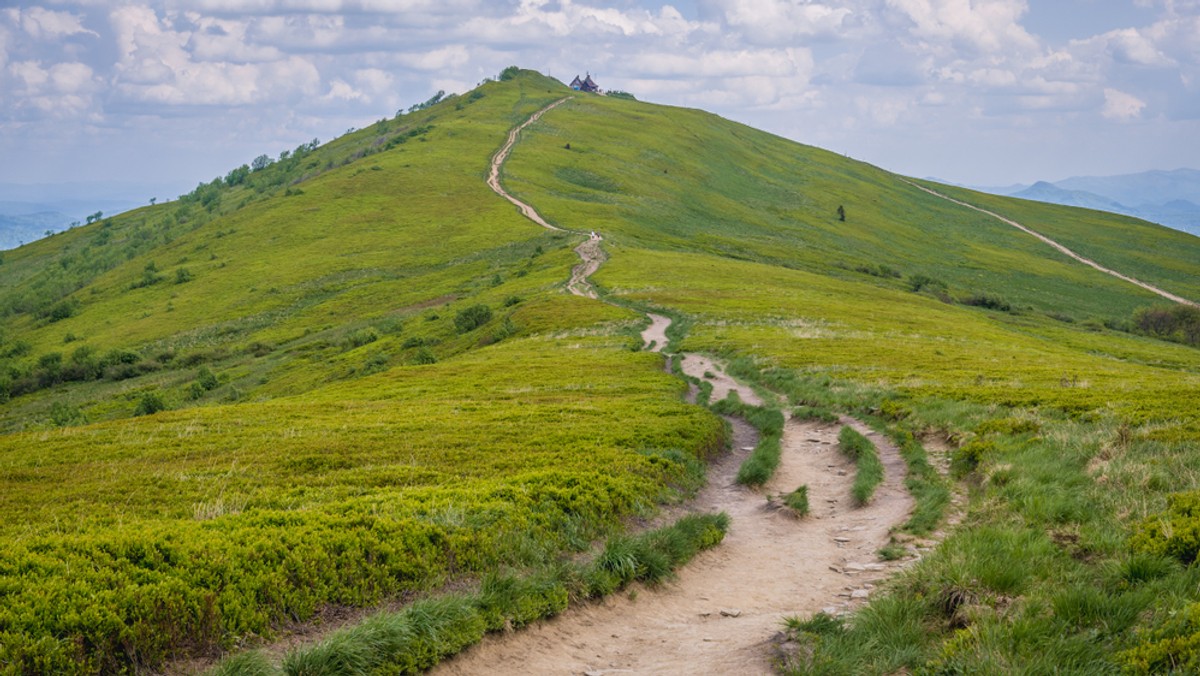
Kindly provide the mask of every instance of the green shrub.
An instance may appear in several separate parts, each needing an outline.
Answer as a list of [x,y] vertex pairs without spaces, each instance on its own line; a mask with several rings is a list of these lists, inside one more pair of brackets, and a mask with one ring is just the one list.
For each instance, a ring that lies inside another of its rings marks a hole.
[[914,274],[909,276],[908,281],[908,286],[911,291],[918,292],[925,290],[936,293],[943,292],[947,289],[947,284],[942,280],[923,274]]
[[436,363],[437,359],[433,352],[425,347],[420,347],[413,357],[413,363],[416,365],[427,365]]
[[47,314],[48,319],[52,322],[60,321],[76,315],[79,311],[81,304],[77,299],[67,299],[54,304],[50,309]]
[[60,427],[76,424],[81,424],[86,422],[86,418],[81,410],[77,407],[60,401],[56,401],[51,405],[50,412],[50,420],[53,425]]
[[951,471],[957,477],[961,477],[974,471],[981,465],[985,457],[994,453],[996,448],[995,444],[992,440],[973,439],[952,452],[951,459]]
[[1171,494],[1167,499],[1167,508],[1164,512],[1147,517],[1136,529],[1131,541],[1132,547],[1135,551],[1176,558],[1187,566],[1196,561],[1200,552],[1200,489],[1186,492]]
[[497,78],[501,81],[508,81],[514,79],[519,73],[521,69],[517,66],[513,65],[503,69]]
[[1140,642],[1134,647],[1118,653],[1117,660],[1125,672],[1135,674],[1175,674],[1200,673],[1200,603],[1191,603],[1179,612],[1168,615],[1166,620],[1149,630],[1142,633]]
[[379,332],[375,328],[367,327],[352,332],[345,340],[345,345],[347,349],[354,349],[371,343],[377,341],[381,337]]
[[1012,308],[1011,304],[1006,300],[998,296],[984,293],[972,294],[961,301],[965,305],[1006,312],[1011,312]]
[[219,381],[217,377],[207,366],[200,368],[197,374],[195,382],[205,391],[210,391],[219,386]]
[[139,416],[150,415],[165,410],[166,406],[162,398],[156,392],[146,392],[139,400],[134,415]]
[[467,333],[489,322],[492,318],[492,311],[488,306],[481,304],[477,304],[464,309],[457,313],[454,320],[455,326],[459,333]]

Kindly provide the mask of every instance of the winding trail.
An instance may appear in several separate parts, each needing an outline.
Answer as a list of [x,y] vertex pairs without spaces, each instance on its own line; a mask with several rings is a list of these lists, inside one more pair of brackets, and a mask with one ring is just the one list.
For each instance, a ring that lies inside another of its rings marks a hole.
[[1038,239],[1071,258],[1102,272],[1137,286],[1174,302],[1200,308],[1200,304],[1172,293],[1150,284],[1103,266],[1096,262],[1081,255],[1052,239],[1017,222],[991,211],[951,197],[911,181],[901,179],[906,183],[925,192],[958,205],[983,213],[1022,231]]
[[545,113],[569,100],[574,97],[565,97],[548,105],[532,114],[525,122],[510,130],[506,142],[492,158],[487,184],[492,190],[516,206],[524,216],[541,226],[550,230],[559,231],[564,230],[546,222],[534,208],[526,203],[519,200],[506,191],[500,183],[500,168],[509,155],[517,140],[521,131],[538,120]]
[[[734,482],[739,466],[757,442],[757,432],[742,420],[732,419],[733,450],[710,464],[708,485],[689,504],[666,510],[670,519],[687,512],[725,511],[731,518],[731,529],[720,546],[699,554],[672,582],[653,589],[638,587],[600,603],[573,607],[560,616],[513,633],[487,636],[483,642],[433,669],[434,674],[702,674],[772,674],[771,642],[786,616],[846,612],[869,597],[874,585],[903,563],[880,564],[875,555],[912,510],[913,500],[903,486],[905,466],[896,447],[858,421],[846,417],[834,426],[788,419],[785,425],[779,469],[764,488],[752,490]],[[850,425],[865,433],[877,446],[886,474],[870,505],[856,508],[850,492],[855,468],[836,448],[840,425]],[[746,404],[763,405],[760,395],[727,374],[719,362],[699,354],[681,354],[682,372],[711,383],[716,401],[735,391]],[[582,261],[573,268],[567,287],[572,294],[592,298],[599,297],[588,278],[607,258],[595,234],[575,249]],[[499,184],[500,168],[520,131],[563,100],[542,109],[510,133],[508,141],[494,159],[488,184],[538,224],[551,229],[531,206],[507,194]],[[809,517],[800,520],[773,506],[772,497],[788,492],[807,484],[812,508]],[[645,350],[664,352],[670,318],[647,312],[650,324],[642,333]]]

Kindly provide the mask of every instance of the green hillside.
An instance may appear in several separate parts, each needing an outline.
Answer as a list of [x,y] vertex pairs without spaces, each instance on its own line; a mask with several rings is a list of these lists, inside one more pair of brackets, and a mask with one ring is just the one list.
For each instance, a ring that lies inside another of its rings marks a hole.
[[[796,622],[795,637],[812,645],[810,662],[791,667],[825,674],[912,671],[1154,671],[1200,659],[1194,501],[1200,460],[1200,350],[1132,333],[1134,313],[1168,301],[1077,262],[998,220],[931,195],[886,171],[696,111],[575,93],[550,78],[525,72],[321,144],[305,144],[266,167],[237,169],[173,202],[141,208],[4,253],[0,271],[0,507],[0,673],[150,671],[167,662],[244,646],[333,606],[363,606],[470,583],[494,571],[542,566],[586,547],[693,488],[688,472],[724,444],[726,433],[715,414],[683,401],[684,382],[662,371],[660,356],[634,351],[643,307],[669,312],[683,331],[671,348],[723,355],[746,377],[782,393],[795,405],[816,405],[869,418],[908,444],[933,434],[952,440],[954,474],[971,499],[961,525],[853,622]],[[937,187],[948,194],[1010,217],[1105,265],[1182,296],[1200,300],[1200,239],[1127,218]],[[593,278],[608,303],[564,293],[579,236],[540,229],[484,185],[490,159],[513,126],[563,96],[574,96],[525,131],[504,168],[503,184],[565,230],[602,232],[609,259]]]

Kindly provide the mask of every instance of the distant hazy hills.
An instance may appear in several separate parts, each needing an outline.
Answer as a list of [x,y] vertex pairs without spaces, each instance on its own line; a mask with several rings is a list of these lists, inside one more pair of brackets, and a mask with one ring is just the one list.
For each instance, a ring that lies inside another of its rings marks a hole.
[[1074,177],[1052,183],[1040,181],[1031,186],[1019,185],[999,188],[985,187],[976,188],[987,192],[1050,203],[1087,208],[1129,215],[1194,234],[1200,236],[1200,171],[1189,169],[1179,169],[1172,171],[1151,171],[1135,174],[1104,177]]
[[118,182],[86,182],[88,183],[32,184],[0,183],[0,250],[6,250],[43,238],[47,231],[58,232],[67,229],[73,221],[85,221],[87,215],[102,212],[107,217],[148,203],[150,197],[156,196],[165,202],[188,189],[178,185],[146,185]]

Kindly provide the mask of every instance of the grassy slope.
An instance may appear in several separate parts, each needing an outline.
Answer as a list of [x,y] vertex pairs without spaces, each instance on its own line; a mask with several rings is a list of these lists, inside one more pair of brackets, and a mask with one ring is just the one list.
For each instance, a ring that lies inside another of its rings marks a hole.
[[[1034,239],[994,219],[928,195],[880,169],[732,123],[703,112],[591,97],[578,99],[546,116],[543,132],[524,141],[514,152],[507,185],[535,201],[546,215],[580,228],[601,230],[615,243],[659,249],[670,248],[764,262],[849,278],[865,278],[843,268],[886,264],[906,275],[924,274],[943,279],[956,291],[995,293],[1022,307],[1103,319],[1125,319],[1134,308],[1154,302],[1156,297],[1072,261]],[[1128,251],[1145,251],[1135,272],[1182,294],[1200,297],[1200,280],[1178,271],[1192,269],[1200,254],[1200,239],[1118,217],[1098,221],[1099,215],[1083,212],[1086,222],[1072,222],[1077,236],[1069,239],[1071,245],[1104,222],[1104,249],[1093,257],[1114,266],[1127,261]],[[1037,223],[1052,222],[1062,210],[1010,199],[1000,203]],[[1144,242],[1162,236],[1169,246],[1149,249]],[[843,204],[849,217],[843,224],[836,219],[836,207]]]
[[[390,123],[392,131],[431,123],[434,129],[392,149],[353,159],[383,134],[380,124],[314,150],[298,169],[309,178],[259,192],[244,186],[224,191],[211,214],[182,203],[151,207],[8,253],[1,274],[44,307],[62,299],[61,289],[81,283],[78,314],[52,323],[31,310],[5,320],[4,344],[29,347],[6,363],[17,369],[53,351],[124,349],[159,366],[142,376],[56,385],[8,400],[0,415],[10,430],[0,440],[0,592],[0,672],[117,672],[267,634],[281,622],[304,620],[328,604],[365,605],[509,565],[531,565],[581,547],[667,496],[685,466],[674,451],[700,457],[718,447],[724,434],[719,418],[681,402],[682,384],[662,372],[660,358],[631,352],[626,331],[635,313],[563,294],[572,241],[531,225],[483,185],[488,160],[512,124],[561,94],[561,86],[528,72],[510,83],[486,85],[481,98],[456,100]],[[491,307],[493,320],[465,334],[454,328],[456,311],[476,303]],[[76,267],[83,247],[102,257],[110,244],[125,262],[94,275]],[[76,407],[94,423],[60,428],[48,418],[57,403]],[[192,400],[186,395],[201,365],[216,372],[220,385]],[[157,393],[171,409],[153,416],[129,417],[144,393]],[[132,289],[152,260],[165,281]],[[139,231],[154,240],[143,252],[129,247]],[[431,351],[438,363],[410,366],[421,349]],[[174,218],[196,227],[141,225]],[[188,266],[192,280],[174,284],[178,266]],[[357,345],[350,339],[368,328],[375,339]]]
[[[569,239],[538,231],[482,187],[486,162],[507,128],[562,91],[529,73],[511,83],[487,85],[480,100],[463,99],[337,140],[304,158],[302,195],[235,187],[209,215],[160,204],[114,220],[108,242],[133,253],[129,261],[84,282],[79,315],[51,323],[29,311],[6,320],[5,345],[29,344],[18,364],[79,344],[179,353],[159,371],[129,379],[58,387],[15,398],[0,413],[8,429],[33,429],[0,437],[0,474],[6,511],[28,519],[0,534],[10,545],[0,568],[8,615],[1,621],[83,639],[95,667],[137,663],[263,631],[282,617],[304,617],[327,601],[358,604],[507,562],[527,562],[573,546],[655,497],[676,467],[644,451],[672,446],[703,454],[720,435],[715,418],[679,404],[679,387],[618,333],[634,314],[557,293],[570,263]],[[888,671],[938,660],[1004,670],[1023,663],[1106,670],[1130,639],[1131,621],[1098,626],[1107,608],[1120,606],[1149,625],[1195,597],[1183,573],[1168,567],[1151,587],[1117,579],[1132,525],[1198,476],[1192,447],[1200,438],[1194,405],[1200,359],[1195,351],[1103,329],[1155,297],[1077,264],[993,219],[928,196],[881,170],[692,111],[582,96],[549,114],[515,149],[504,181],[551,219],[576,230],[602,230],[611,256],[596,280],[615,295],[679,311],[694,323],[684,347],[739,356],[798,373],[815,403],[896,415],[915,431],[932,427],[980,443],[972,512],[945,548],[915,568],[900,594],[875,602],[862,624],[826,640],[830,671]],[[1134,254],[1163,233],[1142,223],[969,194],[965,198],[1022,220],[1101,262],[1186,295],[1197,296],[1195,239],[1174,239],[1151,256]],[[103,248],[97,225],[6,254],[0,274],[18,292],[62,289],[84,246]],[[999,314],[908,292],[902,280],[854,271],[880,264],[945,280],[955,296],[986,292],[1007,298],[1020,312]],[[193,352],[220,374],[221,386],[191,402],[184,397],[196,368],[178,366]],[[484,329],[458,336],[451,321],[456,310],[482,301],[497,315]],[[101,424],[48,432],[50,404],[65,400]],[[28,642],[37,631],[4,642],[29,654],[71,659],[70,641]],[[434,129],[391,150],[352,159],[380,138],[430,123]],[[178,411],[126,421],[142,392],[154,390]],[[969,635],[937,599],[958,593],[970,602]],[[168,282],[130,290],[152,260]],[[443,360],[433,366],[409,367],[420,342]],[[994,434],[1007,420],[1028,420],[1039,433]],[[367,327],[379,338],[355,348],[346,339]],[[100,551],[96,574],[67,584]],[[870,634],[872,616],[884,630],[916,626],[920,631]],[[168,283],[180,265],[195,279]],[[97,608],[81,617],[48,609]],[[136,250],[138,237],[169,240]],[[1020,631],[1050,638],[1023,642]]]
[[[1104,329],[1102,322],[1127,318],[1132,309],[1159,302],[1139,289],[1079,265],[994,219],[926,196],[881,170],[740,127],[703,113],[586,97],[545,117],[552,132],[527,141],[513,154],[509,184],[554,220],[605,232],[611,257],[595,280],[617,296],[681,312],[693,326],[682,347],[752,359],[762,368],[791,370],[805,386],[792,393],[796,401],[888,414],[911,431],[938,430],[965,444],[956,464],[970,470],[972,504],[960,530],[853,622],[805,624],[796,636],[817,649],[795,667],[820,673],[886,673],[919,667],[1005,673],[1018,668],[1101,674],[1135,662],[1123,651],[1142,642],[1139,655],[1187,651],[1190,624],[1170,619],[1196,599],[1195,571],[1131,548],[1129,536],[1176,491],[1193,488],[1200,473],[1200,354],[1196,350]],[[956,196],[1015,218],[1100,262],[1190,297],[1200,297],[1200,240],[1130,219],[950,190]],[[993,293],[1010,300],[1018,312],[993,312],[909,292],[901,282],[846,271],[868,261],[944,279],[956,297],[965,291]],[[849,213],[845,225],[832,220],[838,203]]]

